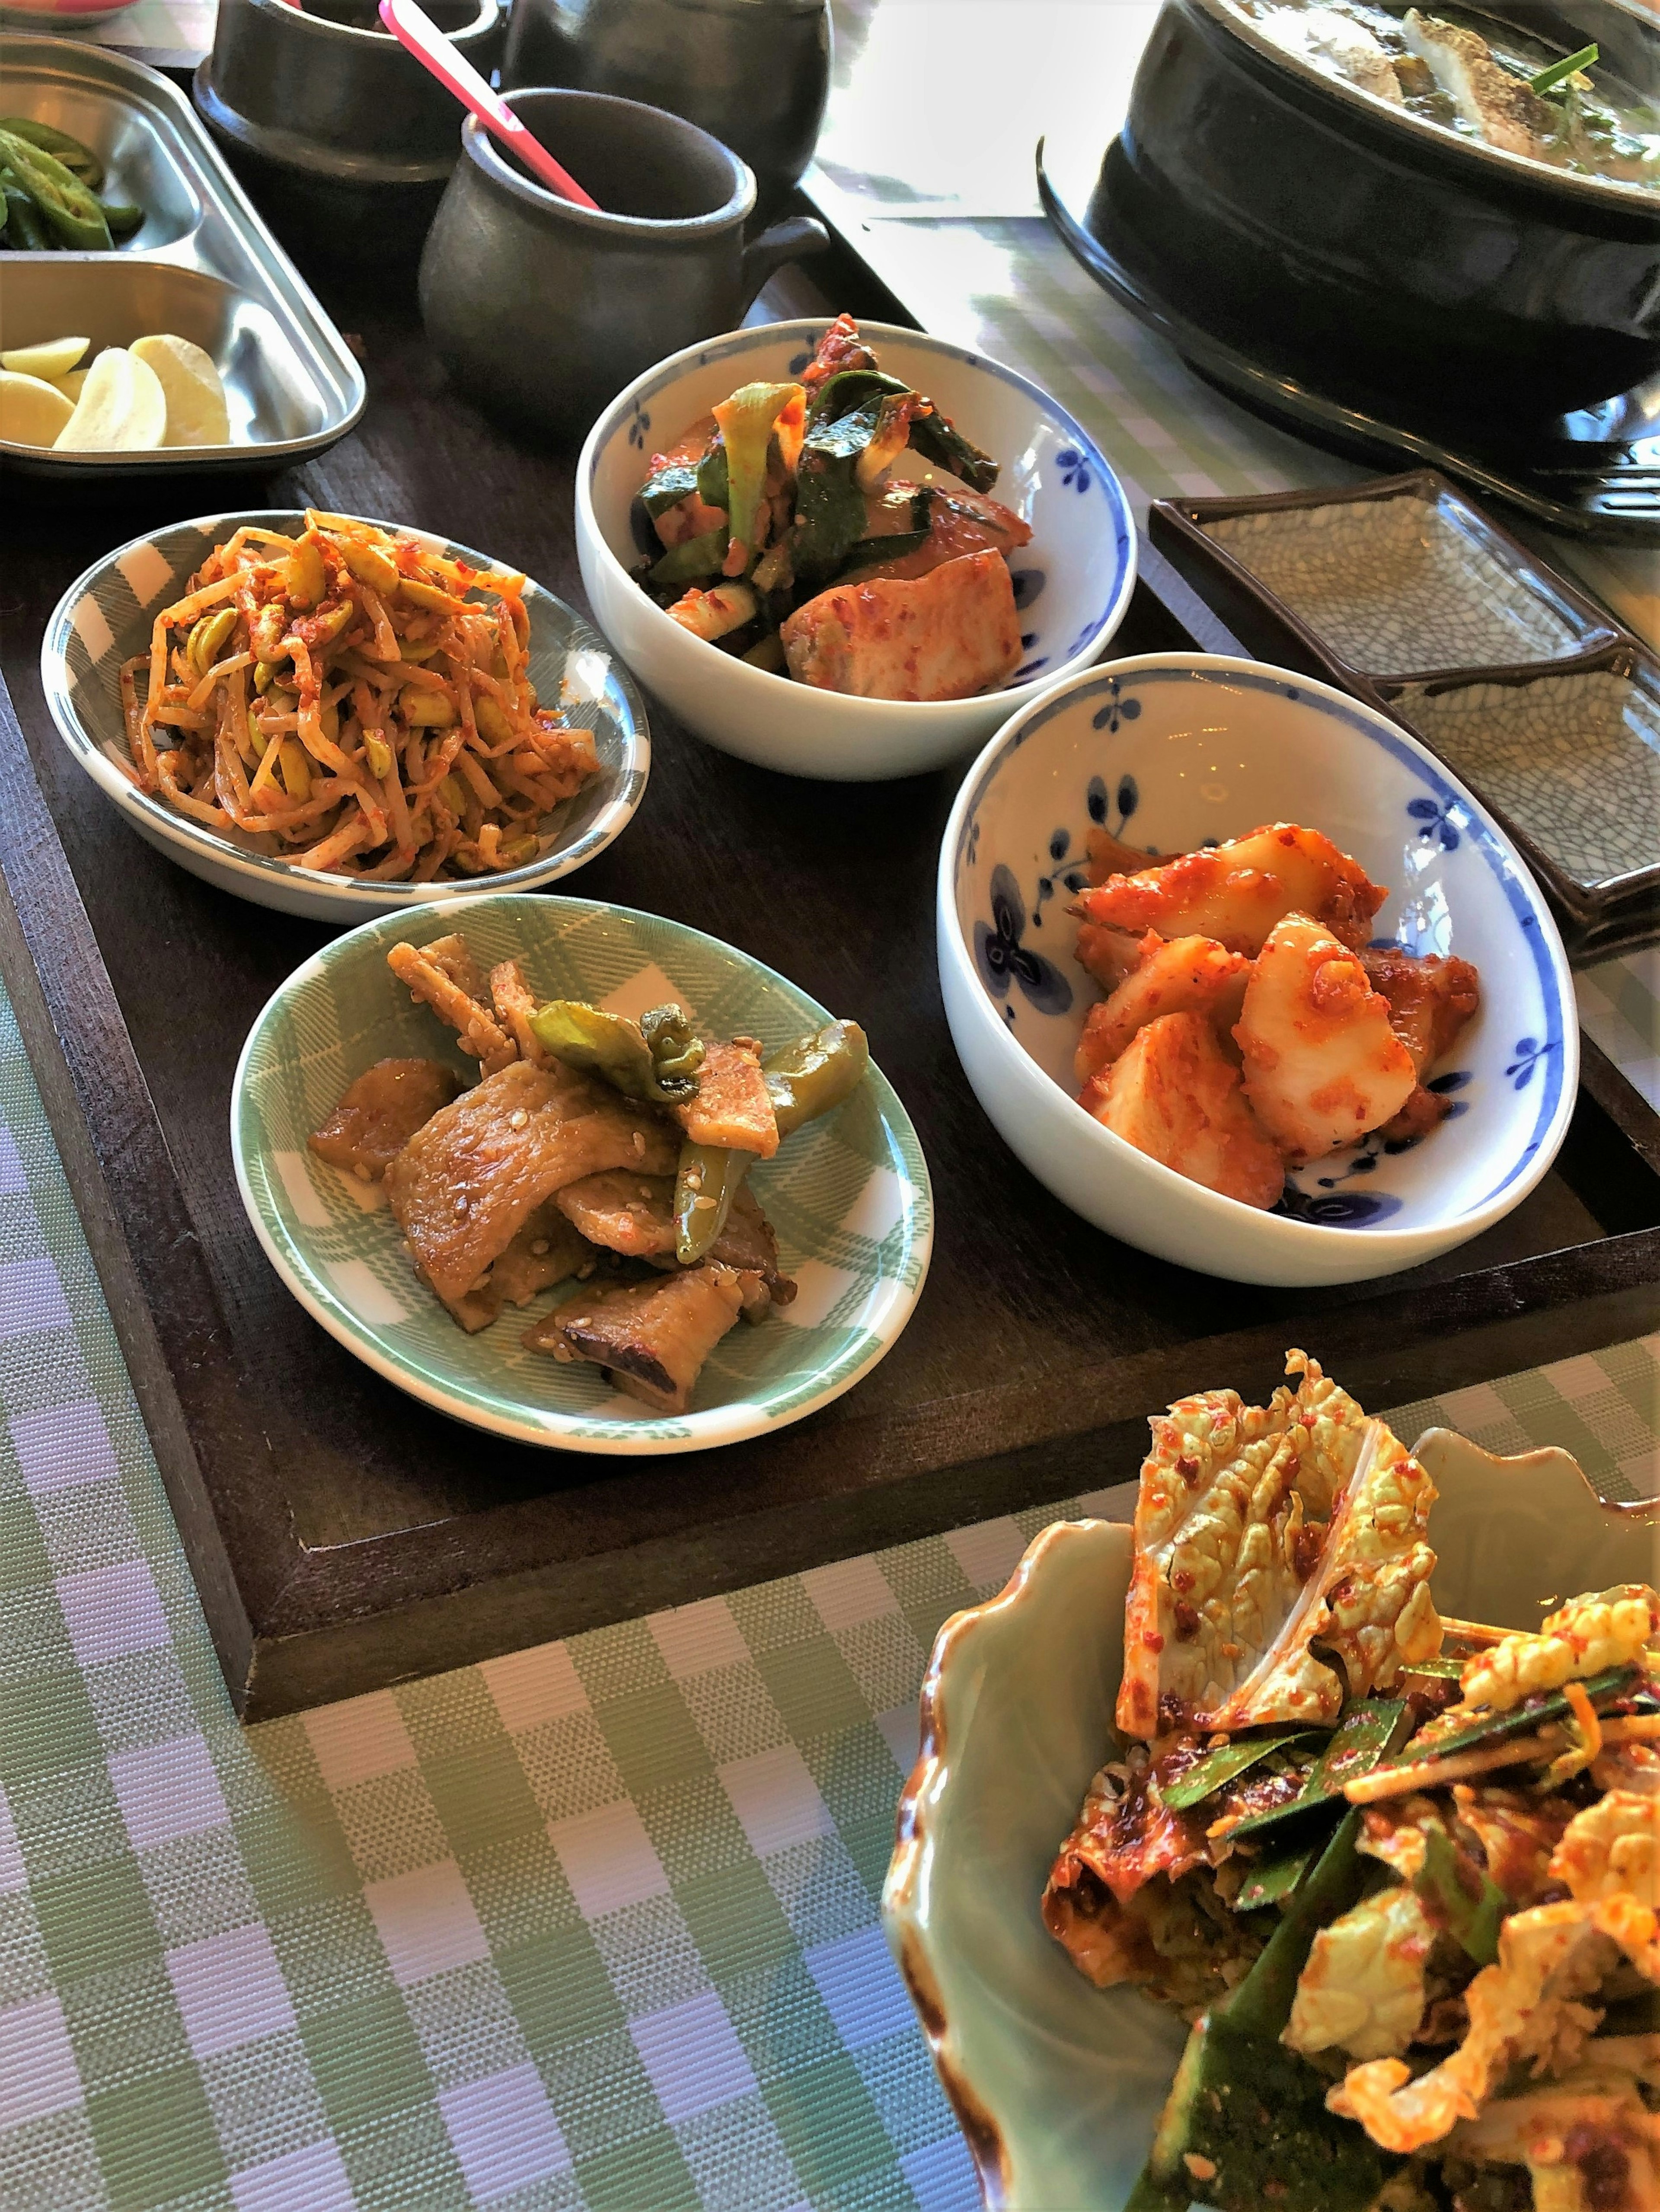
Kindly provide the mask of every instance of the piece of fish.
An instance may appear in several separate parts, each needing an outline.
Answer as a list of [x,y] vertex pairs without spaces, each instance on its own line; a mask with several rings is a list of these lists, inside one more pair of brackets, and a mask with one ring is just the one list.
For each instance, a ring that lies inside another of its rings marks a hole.
[[1410,49],[1429,65],[1443,91],[1452,100],[1462,119],[1497,149],[1539,159],[1560,120],[1551,105],[1494,59],[1485,40],[1475,33],[1411,9],[1405,16],[1402,31]]
[[960,556],[915,579],[887,578],[833,586],[792,613],[780,633],[791,676],[801,684],[860,696],[910,701],[935,701],[970,697],[1007,681],[1020,659],[1020,633],[1009,568],[1000,553],[990,550]]
[[736,1271],[708,1262],[640,1284],[580,1291],[526,1333],[526,1345],[562,1359],[589,1361],[605,1369],[615,1386],[663,1413],[685,1413],[699,1374],[710,1352],[739,1318],[746,1287]]
[[380,1182],[390,1164],[419,1127],[456,1096],[460,1081],[453,1070],[441,1063],[422,1059],[389,1058],[376,1062],[350,1085],[335,1109],[308,1140],[309,1149],[325,1162],[368,1182]]
[[435,1115],[413,1137],[388,1169],[386,1179],[392,1208],[423,1277],[447,1304],[464,1297],[499,1257],[533,1211],[565,1185],[587,1175],[633,1164],[646,1174],[672,1173],[678,1156],[678,1132],[653,1112],[600,1083],[558,1063],[543,1070],[516,1060]]
[[1318,7],[1298,11],[1280,7],[1252,20],[1255,27],[1273,44],[1370,94],[1400,106],[1403,101],[1402,90],[1389,56],[1369,31],[1351,18],[1330,9]]

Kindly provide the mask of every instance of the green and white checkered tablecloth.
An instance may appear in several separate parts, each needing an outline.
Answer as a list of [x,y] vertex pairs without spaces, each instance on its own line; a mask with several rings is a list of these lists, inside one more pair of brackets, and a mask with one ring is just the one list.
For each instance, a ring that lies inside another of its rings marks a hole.
[[[876,1907],[929,1643],[948,1613],[999,1588],[1037,1526],[1089,1500],[976,1527],[245,1732],[234,1723],[157,1473],[9,1007],[0,1004],[0,2211],[340,2212],[591,2207],[591,2212],[783,2212],[800,2206],[965,2212],[978,2200],[969,2163],[880,1936]],[[1137,496],[1273,489],[1343,471],[1208,391],[1091,284],[1037,226],[994,220],[893,227],[920,318],[1034,373],[1093,430]],[[1611,1496],[1660,1492],[1660,1338],[1396,1411],[1404,1434],[1443,1419],[1499,1450],[1563,1443]],[[1580,981],[1585,1026],[1660,1105],[1660,954],[1611,963]],[[206,45],[213,12],[192,0],[140,0],[106,34],[129,45]],[[1620,559],[1587,565],[1629,619],[1644,620],[1642,572]]]
[[[0,1001],[0,2199],[5,2211],[462,2212],[473,2206],[600,2212],[780,2212],[800,2207],[970,2212],[974,2179],[878,1927],[877,1904],[930,1639],[949,1612],[999,1589],[1038,1525],[1091,1503],[1074,1499],[245,1731],[234,1723],[102,1298],[9,1009]],[[1660,1338],[1396,1412],[1404,1435],[1441,1419],[1500,1450],[1563,1443],[1612,1496],[1660,1490]]]

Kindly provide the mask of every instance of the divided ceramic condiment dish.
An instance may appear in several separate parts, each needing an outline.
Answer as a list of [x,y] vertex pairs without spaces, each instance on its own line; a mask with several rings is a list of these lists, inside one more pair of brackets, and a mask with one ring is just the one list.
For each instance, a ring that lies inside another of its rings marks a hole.
[[1347,488],[1246,499],[1155,502],[1149,536],[1254,653],[1328,679],[1408,726],[1488,804],[1542,881],[1577,962],[1660,934],[1660,738],[1653,703],[1660,690],[1660,662],[1594,602],[1429,470]]

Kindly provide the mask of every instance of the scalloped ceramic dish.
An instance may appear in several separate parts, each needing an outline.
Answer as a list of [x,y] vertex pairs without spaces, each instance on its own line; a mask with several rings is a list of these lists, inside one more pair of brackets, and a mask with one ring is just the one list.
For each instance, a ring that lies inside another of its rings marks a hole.
[[[994,2212],[1120,2212],[1140,2169],[1186,2034],[1180,2021],[1131,1990],[1098,1990],[1085,1980],[1042,1924],[1038,1903],[1056,1850],[1073,1824],[1086,1784],[1106,1755],[1122,1658],[1123,1606],[1131,1566],[1131,1533],[1126,1525],[1087,1520],[1044,1529],[998,1598],[952,1617],[939,1632],[921,1696],[922,1751],[900,1802],[897,1841],[883,1893],[884,1922]],[[1440,1560],[1432,1588],[1444,1611],[1509,1626],[1537,1626],[1541,1601],[1628,1579],[1654,1581],[1660,1553],[1660,1506],[1602,1504],[1569,1454],[1555,1447],[1502,1460],[1448,1430],[1428,1431],[1415,1449],[1440,1491],[1429,1531]]]
[[[54,723],[73,757],[146,841],[195,875],[251,902],[346,927],[374,914],[480,895],[476,878],[440,883],[366,883],[341,873],[306,870],[255,850],[252,841],[216,832],[141,792],[125,770],[127,746],[119,694],[119,669],[125,659],[149,648],[155,615],[182,589],[210,549],[246,523],[292,532],[304,524],[301,510],[262,510],[198,518],[135,539],[92,566],[70,586],[48,622],[40,653],[43,688]],[[541,699],[574,709],[593,727],[600,774],[541,821],[537,858],[487,880],[489,891],[528,890],[553,882],[587,863],[621,833],[640,804],[650,769],[650,745],[646,708],[635,685],[597,633],[563,602],[527,577],[523,597],[531,623],[529,668]],[[479,568],[516,568],[431,533],[380,522]]]
[[687,1415],[663,1417],[607,1387],[596,1367],[562,1364],[522,1346],[523,1332],[565,1292],[556,1287],[475,1335],[465,1334],[415,1277],[384,1196],[314,1159],[305,1145],[350,1080],[382,1056],[442,1057],[476,1079],[437,1018],[393,981],[384,956],[402,938],[421,945],[459,927],[483,966],[520,957],[533,991],[582,998],[631,1016],[674,998],[720,1034],[751,1033],[770,1051],[831,1018],[824,1008],[762,963],[686,926],[584,900],[502,894],[380,918],[331,942],[288,978],[254,1024],[236,1071],[231,1100],[231,1147],[240,1194],[256,1234],[289,1291],[340,1343],[402,1389],[462,1421],[534,1444],[599,1453],[663,1454],[729,1443],[795,1421],[848,1390],[890,1350],[910,1317],[927,1273],[933,1235],[932,1190],[917,1136],[898,1098],[876,1066],[837,1114],[810,1125],[752,1176],[799,1291],[794,1304],[729,1333],[705,1365]]

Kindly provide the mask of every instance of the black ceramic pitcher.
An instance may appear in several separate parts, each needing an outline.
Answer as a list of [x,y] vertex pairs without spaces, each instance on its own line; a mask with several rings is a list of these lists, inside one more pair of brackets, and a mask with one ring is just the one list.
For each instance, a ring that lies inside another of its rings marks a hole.
[[627,100],[567,90],[536,89],[513,94],[510,104],[532,131],[600,205],[598,213],[557,197],[533,179],[470,117],[462,130],[462,150],[428,239],[420,269],[420,306],[429,337],[463,391],[483,405],[567,436],[581,435],[609,398],[666,355],[735,326],[767,277],[781,264],[829,243],[821,224],[801,216],[778,222],[745,246],[743,229],[755,206],[756,182],[746,165],[710,135],[678,118]]

